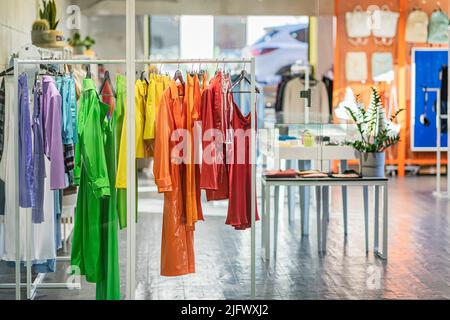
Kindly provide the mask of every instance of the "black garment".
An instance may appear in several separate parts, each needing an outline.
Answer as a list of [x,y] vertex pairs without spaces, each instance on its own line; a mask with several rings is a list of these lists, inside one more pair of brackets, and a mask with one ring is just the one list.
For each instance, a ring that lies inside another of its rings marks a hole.
[[4,146],[5,126],[5,82],[3,78],[0,87],[0,162],[2,159]]
[[[2,159],[4,148],[5,126],[5,83],[3,78],[0,87],[0,162]],[[5,213],[5,185],[4,181],[0,179],[0,215],[4,215]]]
[[329,105],[329,112],[331,116],[333,112],[333,80],[325,76],[323,76],[322,80],[326,87]]
[[[440,72],[441,84],[441,115],[447,115],[448,111],[448,67],[449,66],[445,65],[441,68]],[[447,133],[448,130],[447,125],[448,124],[447,119],[441,119],[441,129],[442,133]]]

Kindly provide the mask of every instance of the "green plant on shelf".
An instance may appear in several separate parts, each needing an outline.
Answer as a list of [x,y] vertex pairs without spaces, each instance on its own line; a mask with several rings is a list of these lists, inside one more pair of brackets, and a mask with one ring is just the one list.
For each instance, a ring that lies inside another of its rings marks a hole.
[[355,123],[361,139],[350,141],[346,141],[346,144],[363,153],[376,153],[383,152],[400,141],[399,130],[395,130],[395,126],[393,124],[397,117],[404,109],[398,109],[388,120],[382,104],[381,98],[376,88],[372,86],[371,100],[370,104],[367,109],[366,109],[361,101],[359,94],[356,99],[357,108],[353,109],[345,107],[352,119]]
[[55,0],[42,0],[42,7],[39,9],[40,19],[45,20],[47,20],[49,24],[50,30],[56,30],[57,27],[60,21],[61,20],[56,20],[57,11],[56,6]]
[[82,41],[81,36],[77,31],[73,36],[73,37],[68,39],[68,41],[69,45],[75,48],[76,47],[84,47],[88,50],[90,50],[95,43],[96,43],[95,40],[88,36],[83,40]]

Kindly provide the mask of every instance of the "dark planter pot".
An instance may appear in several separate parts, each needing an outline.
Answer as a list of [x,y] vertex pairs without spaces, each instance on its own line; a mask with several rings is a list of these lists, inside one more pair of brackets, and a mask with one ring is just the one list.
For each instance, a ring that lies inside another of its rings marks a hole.
[[365,177],[385,177],[385,152],[379,153],[360,153],[360,160],[361,174]]

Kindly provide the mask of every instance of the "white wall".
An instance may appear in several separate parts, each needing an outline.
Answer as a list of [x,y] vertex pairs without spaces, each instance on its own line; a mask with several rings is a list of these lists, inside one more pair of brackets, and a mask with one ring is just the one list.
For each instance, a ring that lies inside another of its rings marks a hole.
[[[4,69],[9,62],[9,58],[12,53],[18,51],[23,45],[31,43],[31,31],[32,25],[38,15],[38,0],[1,0],[0,9],[0,69]],[[63,31],[67,37],[65,22],[65,13],[69,0],[56,0],[57,6],[58,17],[61,21],[58,29]]]
[[0,69],[4,69],[9,62],[9,57],[12,52],[17,51],[23,45],[31,42],[31,27],[36,15],[36,7],[37,5],[35,0],[1,0],[0,17]]

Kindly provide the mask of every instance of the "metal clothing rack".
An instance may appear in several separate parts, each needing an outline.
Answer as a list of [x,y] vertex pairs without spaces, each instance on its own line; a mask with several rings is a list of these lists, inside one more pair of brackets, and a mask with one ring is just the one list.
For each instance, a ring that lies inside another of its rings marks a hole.
[[[255,299],[256,291],[256,232],[255,227],[256,205],[256,96],[255,59],[206,59],[152,60],[136,60],[136,35],[135,31],[136,9],[136,0],[126,0],[126,60],[24,60],[14,59],[14,70],[15,96],[18,97],[18,71],[19,65],[30,64],[82,64],[86,65],[97,64],[126,64],[127,84],[127,106],[134,106],[135,94],[135,78],[129,75],[134,75],[137,64],[160,64],[213,63],[217,64],[222,63],[228,64],[236,63],[251,64],[251,70],[251,141],[252,181],[251,206],[251,297]],[[136,209],[136,187],[135,183],[136,173],[136,148],[130,148],[127,153],[127,252],[126,275],[126,299],[131,300],[135,299],[136,276],[135,272],[136,262],[136,223],[134,217],[134,213]],[[15,223],[15,246],[16,262],[15,277],[16,299],[20,300],[21,296],[20,249],[19,186],[17,182],[14,199]],[[127,125],[127,145],[133,146],[135,141],[135,128],[134,124],[135,114],[135,108],[126,108]],[[31,298],[31,261],[27,261],[27,297]],[[18,144],[14,151],[15,162],[18,163],[19,155]],[[15,181],[19,181],[18,165],[14,171]],[[17,138],[20,133],[16,125],[14,134]],[[35,289],[53,284],[44,284],[40,283]],[[55,287],[61,288],[61,284],[54,284]],[[16,111],[19,106],[17,100]],[[64,283],[65,288],[69,287]]]
[[[256,206],[256,114],[255,110],[256,98],[255,62],[254,58],[251,59],[185,59],[163,60],[121,60],[26,60],[14,59],[14,70],[15,96],[18,96],[18,88],[19,66],[29,64],[81,64],[85,65],[98,64],[127,64],[127,74],[133,74],[137,64],[246,64],[251,64],[251,123],[252,127],[251,140],[252,181],[251,204],[252,213],[251,230],[251,296],[255,298],[256,288],[256,233],[255,228]],[[135,151],[133,147],[127,153],[127,217],[128,221],[127,236],[127,267],[126,271],[127,289],[127,299],[134,299],[135,286],[136,244],[135,221],[130,213],[135,212],[136,204],[135,196],[136,188],[134,181],[136,173]],[[28,299],[33,299],[38,288],[50,288],[54,289],[71,288],[79,288],[78,284],[60,283],[42,283],[46,274],[39,274],[35,281],[31,283],[31,269],[32,265],[31,256],[31,212],[27,209],[26,244],[26,265],[27,277],[26,286]],[[25,286],[21,283],[20,264],[20,211],[18,198],[19,188],[17,183],[14,201],[15,205],[15,253],[16,257],[15,276],[16,299],[21,300],[21,288]],[[135,119],[135,108],[127,108],[127,145],[134,145],[135,128],[131,119]],[[127,77],[127,105],[134,105],[134,77]],[[20,160],[17,143],[14,156],[16,163]],[[19,180],[19,168],[15,166],[15,181]],[[19,137],[18,124],[15,128],[15,136]],[[68,259],[65,257],[60,257],[58,261]],[[15,109],[18,110],[18,100]]]

